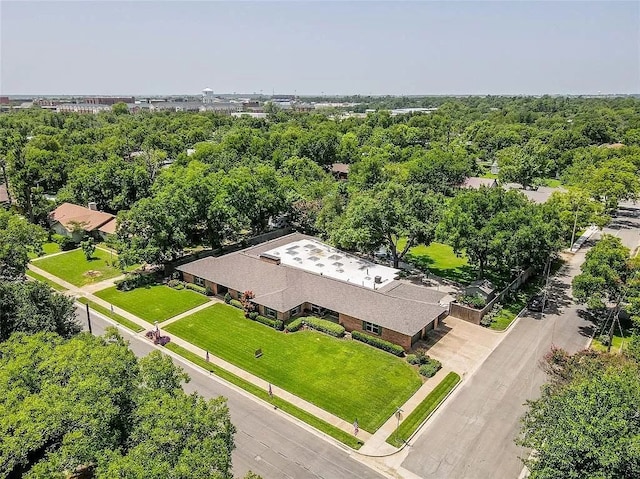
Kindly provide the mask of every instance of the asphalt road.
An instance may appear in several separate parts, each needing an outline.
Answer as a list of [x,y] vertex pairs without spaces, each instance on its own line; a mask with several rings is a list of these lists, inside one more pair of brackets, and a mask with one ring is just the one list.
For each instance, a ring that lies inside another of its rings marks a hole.
[[412,447],[402,466],[423,478],[465,478],[482,479],[517,478],[523,467],[520,457],[527,457],[529,452],[513,442],[519,431],[519,419],[525,411],[524,401],[538,397],[540,387],[545,381],[545,376],[537,364],[553,344],[573,352],[585,348],[592,331],[592,325],[580,312],[569,296],[571,278],[579,272],[579,262],[570,267],[565,266],[550,282],[550,307],[543,318],[539,312],[521,317],[507,336],[474,374],[466,380],[457,392],[432,419]]
[[[514,444],[520,428],[519,419],[525,411],[525,400],[539,398],[539,389],[546,379],[538,363],[553,344],[574,353],[585,347],[593,331],[593,326],[583,313],[583,308],[574,304],[570,296],[571,279],[577,274],[586,253],[585,248],[577,254],[571,264],[564,267],[550,283],[550,306],[544,317],[539,313],[524,315],[513,327],[506,337],[476,372],[470,377],[438,412],[413,444],[402,466],[422,478],[516,479],[523,467],[520,457],[528,457],[529,451]],[[618,214],[603,232],[619,236],[623,243],[633,251],[640,242],[640,208],[630,203],[621,205]]]
[[[243,477],[249,469],[266,479],[294,478],[299,479],[315,478],[338,479],[355,477],[377,479],[384,477],[351,457],[347,451],[340,448],[300,426],[283,417],[281,413],[273,411],[194,368],[188,362],[173,359],[192,377],[191,382],[185,385],[185,391],[190,392],[196,391],[205,397],[227,396],[233,424],[238,428],[235,437],[236,448],[233,454],[233,472],[236,477]],[[144,356],[153,350],[153,346],[144,339],[130,333],[123,328],[119,328],[123,337],[129,341],[131,348],[137,356]],[[100,335],[109,324],[97,315],[92,314],[92,333]],[[86,328],[86,313],[84,307],[77,307],[77,316]]]

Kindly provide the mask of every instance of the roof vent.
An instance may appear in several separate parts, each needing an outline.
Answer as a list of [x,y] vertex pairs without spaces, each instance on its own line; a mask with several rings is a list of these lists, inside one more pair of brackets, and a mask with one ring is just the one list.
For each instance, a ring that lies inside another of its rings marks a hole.
[[374,281],[375,283],[380,284],[382,283],[382,277],[380,275],[376,275],[378,276],[375,276]]
[[89,202],[88,205],[88,209],[94,211],[98,211],[97,204],[96,202]]
[[259,257],[263,261],[273,264],[278,265],[281,263],[281,259],[278,257],[274,255],[266,253],[262,253]]

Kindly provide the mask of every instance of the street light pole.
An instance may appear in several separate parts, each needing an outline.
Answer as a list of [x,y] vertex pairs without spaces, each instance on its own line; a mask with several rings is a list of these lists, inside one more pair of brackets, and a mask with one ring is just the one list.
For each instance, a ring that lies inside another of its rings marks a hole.
[[87,302],[86,306],[86,310],[88,327],[89,333],[92,334],[92,328],[90,316],[89,304]]

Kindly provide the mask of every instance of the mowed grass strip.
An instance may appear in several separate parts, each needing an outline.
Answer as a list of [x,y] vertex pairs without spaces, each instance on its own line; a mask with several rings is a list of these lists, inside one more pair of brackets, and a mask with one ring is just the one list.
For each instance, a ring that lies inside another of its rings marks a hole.
[[176,290],[165,285],[153,285],[151,286],[137,288],[130,291],[118,291],[115,286],[104,289],[95,293],[96,296],[151,323],[155,321],[161,322],[208,302],[208,297],[187,289]]
[[[53,256],[47,256],[37,259],[32,260],[34,265],[76,286],[82,286],[106,280],[123,274],[119,269],[111,265],[112,259],[110,253],[97,248],[91,260],[87,260],[81,248]],[[117,260],[117,255],[113,255],[113,261]]]
[[[239,367],[351,423],[357,418],[360,428],[371,433],[378,429],[399,405],[403,404],[422,384],[420,377],[404,360],[359,342],[339,339],[314,331],[303,331],[287,334],[272,329],[262,324],[246,319],[240,310],[224,304],[217,304],[175,322],[164,328],[167,332],[182,338]],[[254,354],[257,349],[262,349],[262,357],[255,359]]]
[[387,438],[386,442],[396,447],[401,447],[405,441],[409,439],[411,436],[423,422],[439,405],[460,380],[460,376],[454,372],[450,372],[418,406],[415,410],[411,412],[394,432]]
[[[42,244],[43,256],[52,254],[57,253],[61,251],[60,247],[57,243],[53,242],[47,242]],[[39,258],[37,254],[33,252],[29,252],[27,256],[31,259]]]
[[267,391],[235,375],[216,365],[206,361],[194,353],[187,350],[173,343],[168,343],[166,348],[178,354],[193,363],[223,379],[243,389],[253,395],[293,416],[350,447],[357,450],[363,445],[362,441],[338,428],[322,420],[302,409],[280,398],[275,395],[270,397]]
[[90,308],[115,321],[129,329],[135,332],[140,332],[144,330],[144,328],[136,323],[116,313],[112,313],[109,309],[102,306],[84,297],[81,297],[76,300],[84,305],[89,304]]
[[40,281],[49,285],[50,287],[59,292],[66,291],[67,289],[55,282],[41,275],[30,270],[27,270],[26,273],[27,276],[35,280]]

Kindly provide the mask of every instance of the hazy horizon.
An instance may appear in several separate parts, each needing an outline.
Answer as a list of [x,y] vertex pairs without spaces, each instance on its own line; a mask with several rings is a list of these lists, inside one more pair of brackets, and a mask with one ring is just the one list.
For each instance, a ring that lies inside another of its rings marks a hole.
[[640,4],[636,2],[268,2],[61,2],[1,1],[0,6],[0,94],[16,96],[87,95],[197,95],[206,86],[221,94],[296,94],[303,96],[373,95],[377,96],[558,95],[640,94]]

